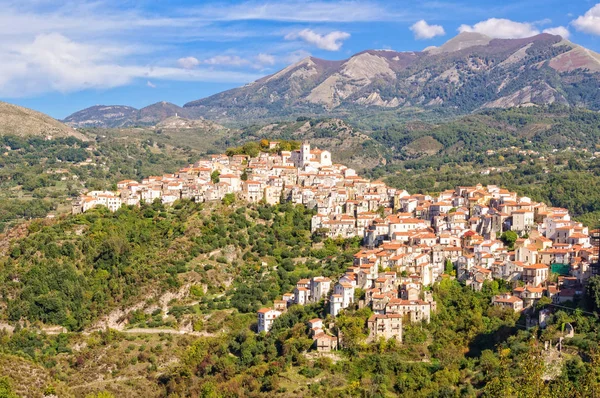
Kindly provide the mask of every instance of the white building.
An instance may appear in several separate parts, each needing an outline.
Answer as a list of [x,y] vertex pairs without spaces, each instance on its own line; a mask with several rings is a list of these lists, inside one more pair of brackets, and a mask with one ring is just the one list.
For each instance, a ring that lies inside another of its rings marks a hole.
[[269,332],[272,326],[274,320],[278,318],[282,313],[279,311],[269,308],[262,308],[257,312],[258,316],[258,332]]

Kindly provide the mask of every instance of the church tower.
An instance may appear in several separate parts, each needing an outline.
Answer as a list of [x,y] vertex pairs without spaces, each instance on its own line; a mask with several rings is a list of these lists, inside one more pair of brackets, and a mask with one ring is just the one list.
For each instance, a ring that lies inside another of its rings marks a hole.
[[310,145],[306,140],[302,143],[300,155],[301,157],[301,167],[303,167],[310,163],[311,158],[310,149]]

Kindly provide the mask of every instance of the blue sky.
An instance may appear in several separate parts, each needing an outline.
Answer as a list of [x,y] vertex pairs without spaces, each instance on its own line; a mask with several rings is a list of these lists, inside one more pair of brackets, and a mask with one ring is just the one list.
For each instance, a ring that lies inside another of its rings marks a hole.
[[119,104],[140,107],[164,100],[178,105],[247,83],[284,67],[309,55],[327,59],[343,59],[365,49],[392,49],[398,51],[413,51],[441,44],[461,31],[476,31],[498,38],[525,37],[545,31],[566,36],[572,41],[600,53],[600,2],[583,0],[557,0],[371,1],[281,0],[219,1],[47,0],[0,0],[0,99],[28,107],[62,118],[75,111],[97,104]]

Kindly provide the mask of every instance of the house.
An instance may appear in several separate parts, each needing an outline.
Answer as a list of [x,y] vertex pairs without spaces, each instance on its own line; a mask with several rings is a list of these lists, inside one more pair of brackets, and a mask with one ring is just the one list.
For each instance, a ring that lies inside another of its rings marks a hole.
[[323,323],[322,319],[318,318],[316,318],[308,321],[308,325],[310,329],[323,329]]
[[332,294],[330,298],[330,307],[329,311],[332,316],[336,317],[343,308],[343,296],[340,294]]
[[316,302],[324,298],[326,298],[330,290],[331,284],[331,279],[322,276],[320,277],[315,277],[311,279],[310,286],[310,296],[311,301]]
[[285,298],[281,300],[274,300],[274,309],[281,312],[285,312],[287,310],[288,302]]
[[519,312],[523,310],[523,300],[518,297],[511,295],[507,293],[505,294],[497,295],[493,297],[492,302],[493,306],[498,306],[504,308],[508,308],[516,312]]
[[538,286],[547,280],[549,273],[549,268],[546,264],[536,263],[538,264],[526,265],[522,266],[522,272],[521,277],[523,282],[528,285],[534,286]]
[[272,326],[274,320],[278,318],[282,313],[279,311],[269,308],[263,308],[257,311],[258,319],[258,332],[269,332]]
[[337,337],[329,335],[322,331],[319,333],[314,335],[313,338],[314,346],[318,352],[328,352],[332,351],[337,350],[338,346],[338,341]]
[[511,230],[521,233],[530,231],[534,223],[534,214],[533,210],[521,209],[523,210],[516,210],[512,212],[512,223]]
[[536,302],[543,297],[544,288],[540,287],[528,286],[522,287],[517,287],[513,289],[513,295],[523,300],[523,307],[526,308],[532,306]]
[[242,181],[242,196],[245,200],[249,202],[256,203],[263,199],[263,194],[262,183],[257,181],[247,180],[249,181]]
[[414,301],[419,299],[421,288],[421,284],[408,282],[400,284],[400,298],[404,300]]
[[569,288],[561,288],[559,292],[552,297],[553,302],[559,304],[565,303],[570,301],[573,302],[580,294],[575,290],[577,289]]
[[373,314],[368,320],[367,324],[369,331],[369,340],[373,341],[381,337],[387,340],[393,338],[400,342],[402,341],[402,315],[398,314]]
[[431,316],[431,309],[432,303],[421,300],[413,300],[391,299],[386,307],[385,313],[386,315],[393,314],[397,314],[403,316],[408,316],[411,323],[415,323],[423,321],[429,323]]
[[304,287],[295,287],[294,292],[295,304],[304,305],[308,303],[310,299],[310,291],[308,288]]
[[351,283],[347,283],[341,282],[343,283],[337,283],[334,288],[334,294],[341,295],[342,297],[342,308],[346,308],[350,306],[354,301],[354,295],[355,287]]

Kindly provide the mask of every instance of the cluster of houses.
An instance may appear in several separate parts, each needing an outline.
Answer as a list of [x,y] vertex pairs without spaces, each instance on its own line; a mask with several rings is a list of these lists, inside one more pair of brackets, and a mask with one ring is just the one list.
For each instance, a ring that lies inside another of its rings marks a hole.
[[[532,306],[537,299],[547,295],[556,303],[571,300],[582,292],[583,285],[595,269],[590,266],[598,261],[598,248],[593,243],[588,228],[573,220],[566,209],[550,207],[496,186],[461,187],[443,192],[436,196],[424,195],[410,195],[404,191],[396,191],[388,199],[387,205],[376,212],[355,212],[355,227],[361,230],[365,248],[354,256],[364,273],[358,276],[359,282],[368,279],[368,269],[390,270],[397,275],[399,286],[415,285],[420,290],[438,280],[451,267],[459,280],[480,291],[487,280],[502,279],[514,286],[513,294],[496,297],[494,304],[506,306],[514,302],[513,309],[518,310]],[[331,220],[348,220],[353,217],[332,206],[313,216],[313,232],[319,232],[330,225]],[[517,239],[513,242],[505,235],[510,230]],[[558,278],[549,278],[553,274],[559,274]]]
[[264,202],[270,204],[277,204],[283,200],[312,207],[329,195],[329,191],[344,181],[341,185],[368,182],[357,177],[354,170],[339,164],[332,164],[331,153],[325,150],[311,149],[310,143],[303,143],[298,151],[277,151],[279,142],[269,142],[270,151],[262,152],[256,158],[241,154],[230,157],[224,154],[212,155],[210,160],[201,160],[177,173],[160,176],[151,176],[140,181],[126,180],[117,183],[117,191],[90,191],[73,202],[72,210],[74,214],[81,213],[97,206],[107,206],[112,212],[124,205],[139,205],[142,201],[147,203],[159,200],[165,204],[170,204],[179,199],[190,199],[198,202],[219,201],[229,194],[233,194],[249,202]]
[[[495,296],[492,304],[520,311],[529,308],[545,295],[557,303],[572,300],[579,295],[598,258],[598,252],[587,227],[573,220],[566,209],[551,207],[493,185],[460,186],[436,195],[414,194],[388,187],[383,183],[358,177],[353,169],[332,162],[331,152],[312,148],[307,141],[296,151],[278,151],[278,142],[270,142],[269,149],[255,157],[244,155],[213,155],[210,160],[200,161],[176,174],[146,178],[140,183],[128,180],[117,183],[117,192],[89,192],[73,205],[73,213],[82,212],[100,204],[114,211],[123,205],[136,205],[143,201],[161,200],[164,204],[187,197],[199,202],[221,200],[229,193],[247,201],[270,203],[291,202],[304,205],[316,211],[311,221],[311,232],[330,238],[362,238],[364,247],[354,256],[354,264],[334,282],[324,276],[299,281],[293,292],[287,293],[270,308],[261,309],[258,314],[258,331],[269,331],[275,319],[291,305],[300,305],[325,300],[333,317],[352,305],[372,307],[374,314],[367,322],[372,339],[379,337],[402,339],[402,322],[428,322],[436,307],[428,288],[448,272],[475,290],[481,290],[487,281],[502,279],[514,287],[512,293]],[[332,349],[340,343],[316,320],[310,327],[317,346],[323,350]],[[512,231],[517,240],[509,239],[507,231]]]
[[[280,315],[289,305],[320,301],[323,297],[323,288],[319,286],[320,296],[311,295],[318,285],[332,289],[328,297],[329,313],[333,316],[352,305],[371,307],[374,314],[367,322],[371,340],[380,337],[402,339],[402,322],[428,321],[436,305],[429,292],[429,286],[449,273],[475,290],[481,290],[487,281],[502,279],[512,286],[512,292],[495,296],[491,304],[519,312],[531,308],[544,296],[558,304],[576,299],[582,293],[586,280],[597,270],[592,265],[598,262],[598,247],[587,227],[573,220],[566,209],[551,207],[496,186],[458,187],[436,195],[410,195],[404,191],[394,191],[376,184],[365,192],[381,192],[377,199],[370,196],[340,204],[333,199],[328,207],[320,207],[312,222],[313,233],[342,237],[362,236],[364,246],[354,257],[354,263],[334,286],[327,277],[300,281],[292,293],[286,294],[275,304]],[[354,293],[359,288],[364,295],[359,301]]]

